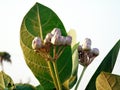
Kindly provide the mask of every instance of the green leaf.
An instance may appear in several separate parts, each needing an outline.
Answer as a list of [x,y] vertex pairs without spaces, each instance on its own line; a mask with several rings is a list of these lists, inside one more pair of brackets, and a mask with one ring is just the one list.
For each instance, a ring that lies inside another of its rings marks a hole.
[[76,43],[76,36],[77,38],[76,31],[74,29],[70,29],[70,32],[69,30],[68,35],[72,36],[72,42],[71,46],[73,47]]
[[6,74],[2,71],[0,73],[0,89],[3,90],[6,88],[12,88],[13,89],[14,88],[14,84],[11,78]]
[[114,67],[117,57],[118,53],[119,53],[120,45],[120,40],[118,40],[118,41],[110,51],[101,63],[96,71],[92,77],[89,83],[86,88],[86,90],[96,90],[95,83],[97,76],[101,73],[99,72],[103,71],[111,73]]
[[[47,33],[51,32],[53,29],[54,28],[56,27],[61,29],[61,32],[63,36],[66,36],[67,34],[63,25],[60,19],[59,18],[52,10],[45,6],[38,3],[36,3],[30,10],[26,15],[23,20],[21,27],[20,34],[20,41],[24,56],[25,59],[27,64],[32,71],[35,76],[39,81],[41,85],[46,89],[44,90],[53,90],[51,89],[55,88],[53,80],[51,74],[51,70],[53,70],[53,67],[51,67],[48,65],[48,61],[44,60],[46,59],[41,56],[42,55],[35,53],[31,46],[31,45],[33,38],[37,36],[41,37],[41,39],[44,39]],[[72,60],[71,47],[69,46],[67,46],[62,54],[57,61],[57,67],[61,83],[63,83],[70,77],[72,69]],[[41,53],[45,55],[47,54],[43,53]]]
[[120,76],[108,73],[105,72],[101,72],[99,76],[97,77],[96,82],[96,86],[97,90],[120,90]]
[[68,33],[68,35],[72,36],[72,46],[71,44],[72,48],[72,70],[71,77],[69,79],[69,88],[72,88],[75,84],[77,80],[78,64],[79,64],[78,59],[78,49],[77,51],[79,44],[80,43],[76,43],[76,35],[77,37],[76,32],[74,29],[71,29]]
[[33,86],[29,84],[23,84],[19,83],[17,84],[16,85],[16,90],[44,90],[42,89],[38,89]]
[[44,88],[40,85],[39,84],[36,88],[38,89],[36,90],[44,90]]
[[77,51],[79,44],[78,42],[77,44],[75,44],[72,48],[72,72],[71,76],[69,80],[69,87],[72,88],[75,84],[77,80],[77,75],[79,62],[78,61],[78,49]]

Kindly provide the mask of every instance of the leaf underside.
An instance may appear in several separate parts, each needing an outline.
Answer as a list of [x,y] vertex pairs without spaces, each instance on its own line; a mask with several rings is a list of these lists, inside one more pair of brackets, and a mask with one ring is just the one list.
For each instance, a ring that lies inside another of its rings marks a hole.
[[120,76],[111,74],[109,73],[103,72],[102,71],[98,77],[97,76],[96,82],[96,86],[97,90],[120,90]]

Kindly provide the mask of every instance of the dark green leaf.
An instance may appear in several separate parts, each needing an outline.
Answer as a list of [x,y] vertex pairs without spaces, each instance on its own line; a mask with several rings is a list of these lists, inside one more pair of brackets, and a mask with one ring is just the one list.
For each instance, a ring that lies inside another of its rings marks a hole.
[[[35,87],[29,84],[24,84],[18,83],[20,84],[16,84],[16,90],[37,90]],[[44,90],[43,89],[39,89],[38,90],[40,90]]]
[[95,83],[97,77],[100,73],[101,71],[110,72],[111,73],[114,67],[117,57],[120,47],[120,40],[118,40],[118,41],[110,51],[101,63],[95,73],[92,77],[89,83],[86,88],[86,90],[96,90]]
[[[47,33],[51,32],[55,27],[60,28],[63,36],[66,36],[67,34],[63,25],[60,19],[59,18],[52,10],[45,6],[38,3],[36,3],[30,10],[26,15],[23,20],[21,27],[20,36],[20,41],[21,45],[24,55],[26,62],[29,67],[32,71],[35,76],[39,81],[41,85],[45,88],[45,90],[49,89],[50,90],[54,88],[55,88],[52,77],[51,78],[50,69],[52,67],[49,67],[48,63],[49,62],[45,60],[45,58],[35,52],[34,51],[31,46],[32,41],[34,37],[38,36],[42,38],[40,39],[44,39]],[[58,61],[57,59],[57,67],[61,82],[62,83],[63,83],[70,77],[72,69],[72,60],[71,47],[67,46],[66,48],[60,57]],[[44,52],[43,54],[45,54]]]
[[120,76],[108,73],[105,72],[101,72],[99,76],[97,77],[96,82],[96,86],[97,90],[120,90]]
[[39,84],[36,88],[38,89],[36,90],[44,90],[44,88],[40,85]]

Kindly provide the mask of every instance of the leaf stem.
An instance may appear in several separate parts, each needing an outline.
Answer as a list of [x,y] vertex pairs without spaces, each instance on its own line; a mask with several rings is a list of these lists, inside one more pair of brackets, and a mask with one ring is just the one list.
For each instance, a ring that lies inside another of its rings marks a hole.
[[55,87],[58,88],[57,81],[54,71],[52,70],[52,66],[50,61],[48,61],[48,65],[50,70],[50,73],[52,77]]
[[53,58],[52,62],[53,66],[56,79],[58,88],[55,89],[60,90],[62,90],[61,85],[61,83],[59,77],[57,66],[56,62],[58,58],[57,55],[56,50],[56,46],[54,46],[53,51]]
[[56,62],[55,61],[51,62],[53,63],[53,67],[54,67],[55,74],[57,81],[58,86],[58,90],[62,90],[61,86],[61,82],[60,81],[58,72]]
[[80,76],[75,88],[75,90],[77,90],[78,87],[80,82],[81,82],[81,80],[85,71],[87,67],[85,65]]

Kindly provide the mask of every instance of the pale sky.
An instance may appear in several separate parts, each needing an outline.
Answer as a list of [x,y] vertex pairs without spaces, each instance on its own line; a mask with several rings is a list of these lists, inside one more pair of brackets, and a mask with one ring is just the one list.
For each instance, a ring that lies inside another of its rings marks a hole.
[[[85,74],[79,87],[82,90],[85,88],[89,80],[94,72],[97,68],[100,63],[106,55],[115,44],[120,38],[120,0],[65,0],[36,0],[1,0],[0,3],[0,51],[6,51],[10,53],[11,54],[12,64],[4,63],[5,72],[10,76],[11,76],[14,82],[16,83],[21,81],[24,83],[28,82],[30,79],[30,83],[34,85],[38,85],[38,81],[34,77],[32,73],[28,67],[27,66],[23,57],[23,54],[20,45],[20,35],[19,35],[21,24],[23,18],[33,5],[37,2],[38,2],[47,6],[53,10],[59,16],[68,32],[71,28],[72,29],[76,30],[77,36],[77,41],[80,42],[86,37],[91,38],[92,42],[92,47],[96,47],[100,49],[100,54],[92,63],[88,68]],[[113,73],[116,74],[120,75],[120,69],[119,65],[120,61],[120,53],[119,53],[117,62],[114,69]],[[81,73],[82,67],[80,67],[79,70],[79,74]]]

